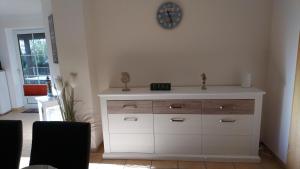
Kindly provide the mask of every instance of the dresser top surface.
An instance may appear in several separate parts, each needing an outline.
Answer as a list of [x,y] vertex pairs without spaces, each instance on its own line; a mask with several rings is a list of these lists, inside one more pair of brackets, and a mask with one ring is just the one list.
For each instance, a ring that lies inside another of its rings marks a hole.
[[263,90],[255,88],[243,88],[239,86],[209,86],[208,85],[207,90],[201,90],[201,87],[172,87],[172,91],[152,91],[148,88],[131,88],[131,90],[126,92],[122,91],[122,88],[110,88],[106,90],[99,94],[100,97],[105,97],[124,96],[156,96],[175,95],[173,96],[180,95],[223,95],[221,94],[228,95],[226,94],[231,95],[236,94],[241,95],[245,94],[258,95],[262,95],[266,93]]

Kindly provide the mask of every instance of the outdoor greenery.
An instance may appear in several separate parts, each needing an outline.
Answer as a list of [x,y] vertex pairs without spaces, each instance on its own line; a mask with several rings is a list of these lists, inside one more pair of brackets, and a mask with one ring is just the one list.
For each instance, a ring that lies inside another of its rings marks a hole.
[[[47,52],[47,48],[46,39],[40,38],[42,39],[19,39],[20,50],[21,56],[21,62],[23,70],[25,81],[25,83],[36,84],[42,83],[46,83],[45,78],[46,77],[39,78],[39,80],[37,80],[31,79],[34,77],[45,76],[49,75],[49,68]],[[26,43],[27,45],[24,44]]]
[[30,44],[32,55],[38,56],[35,58],[37,59],[37,63],[38,67],[48,67],[48,62],[47,49],[46,40],[44,39],[37,39],[33,40],[30,40]]

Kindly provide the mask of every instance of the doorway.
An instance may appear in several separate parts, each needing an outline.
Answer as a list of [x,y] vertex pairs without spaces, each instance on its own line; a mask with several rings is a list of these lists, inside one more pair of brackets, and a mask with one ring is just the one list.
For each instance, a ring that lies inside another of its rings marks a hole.
[[25,108],[37,108],[37,103],[34,96],[37,96],[47,94],[47,78],[50,78],[49,64],[48,59],[46,38],[43,29],[33,29],[29,30],[15,31],[15,35],[17,50],[17,61],[19,66],[20,80],[22,82],[24,95],[24,104]]

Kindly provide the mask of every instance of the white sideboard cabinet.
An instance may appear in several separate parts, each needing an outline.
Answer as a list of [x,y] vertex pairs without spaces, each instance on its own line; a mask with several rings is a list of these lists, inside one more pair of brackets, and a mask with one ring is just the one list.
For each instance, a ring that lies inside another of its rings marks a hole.
[[235,86],[212,86],[207,89],[182,87],[174,88],[170,91],[151,91],[145,88],[134,88],[128,92],[124,92],[119,88],[108,89],[99,95],[101,106],[104,144],[103,159],[143,159],[186,160],[215,161],[232,161],[259,162],[260,158],[258,154],[259,148],[260,129],[262,105],[262,98],[265,93],[261,90],[253,88],[243,88]]

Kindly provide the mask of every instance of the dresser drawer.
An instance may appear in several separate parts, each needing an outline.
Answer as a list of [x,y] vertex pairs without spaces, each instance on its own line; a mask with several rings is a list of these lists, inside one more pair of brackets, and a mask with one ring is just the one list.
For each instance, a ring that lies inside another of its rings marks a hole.
[[199,100],[168,100],[164,101],[153,101],[153,112],[156,114],[201,114],[202,108],[202,102]]
[[224,135],[251,135],[254,123],[253,120],[254,116],[252,115],[203,115],[202,118],[202,130],[203,134]]
[[153,114],[110,114],[108,115],[109,125],[109,132],[112,133],[153,133]]
[[252,136],[219,136],[203,135],[203,140],[202,138],[203,143],[203,147],[202,148],[203,154],[208,155],[242,155],[246,156],[247,155],[251,155],[252,140],[253,140]]
[[155,135],[155,153],[162,154],[186,154],[197,155],[201,154],[201,145],[202,147],[201,140],[201,135],[196,135],[198,134],[193,135],[189,135],[181,134],[183,135],[173,134],[159,134]]
[[128,153],[154,153],[154,139],[153,134],[110,134],[110,146],[111,152],[118,152],[123,153],[121,152]]
[[189,114],[154,114],[154,129],[155,133],[166,133],[170,134],[174,133],[181,134],[200,134],[201,132],[201,115]]
[[108,101],[107,104],[107,108],[108,114],[124,114],[129,113],[134,114],[132,113],[147,114],[152,114],[152,101],[136,101],[132,100],[134,101]]
[[203,103],[203,114],[253,114],[254,112],[254,100],[248,99],[250,100],[242,100],[244,99],[237,100],[227,99],[223,99],[221,100],[204,100]]

